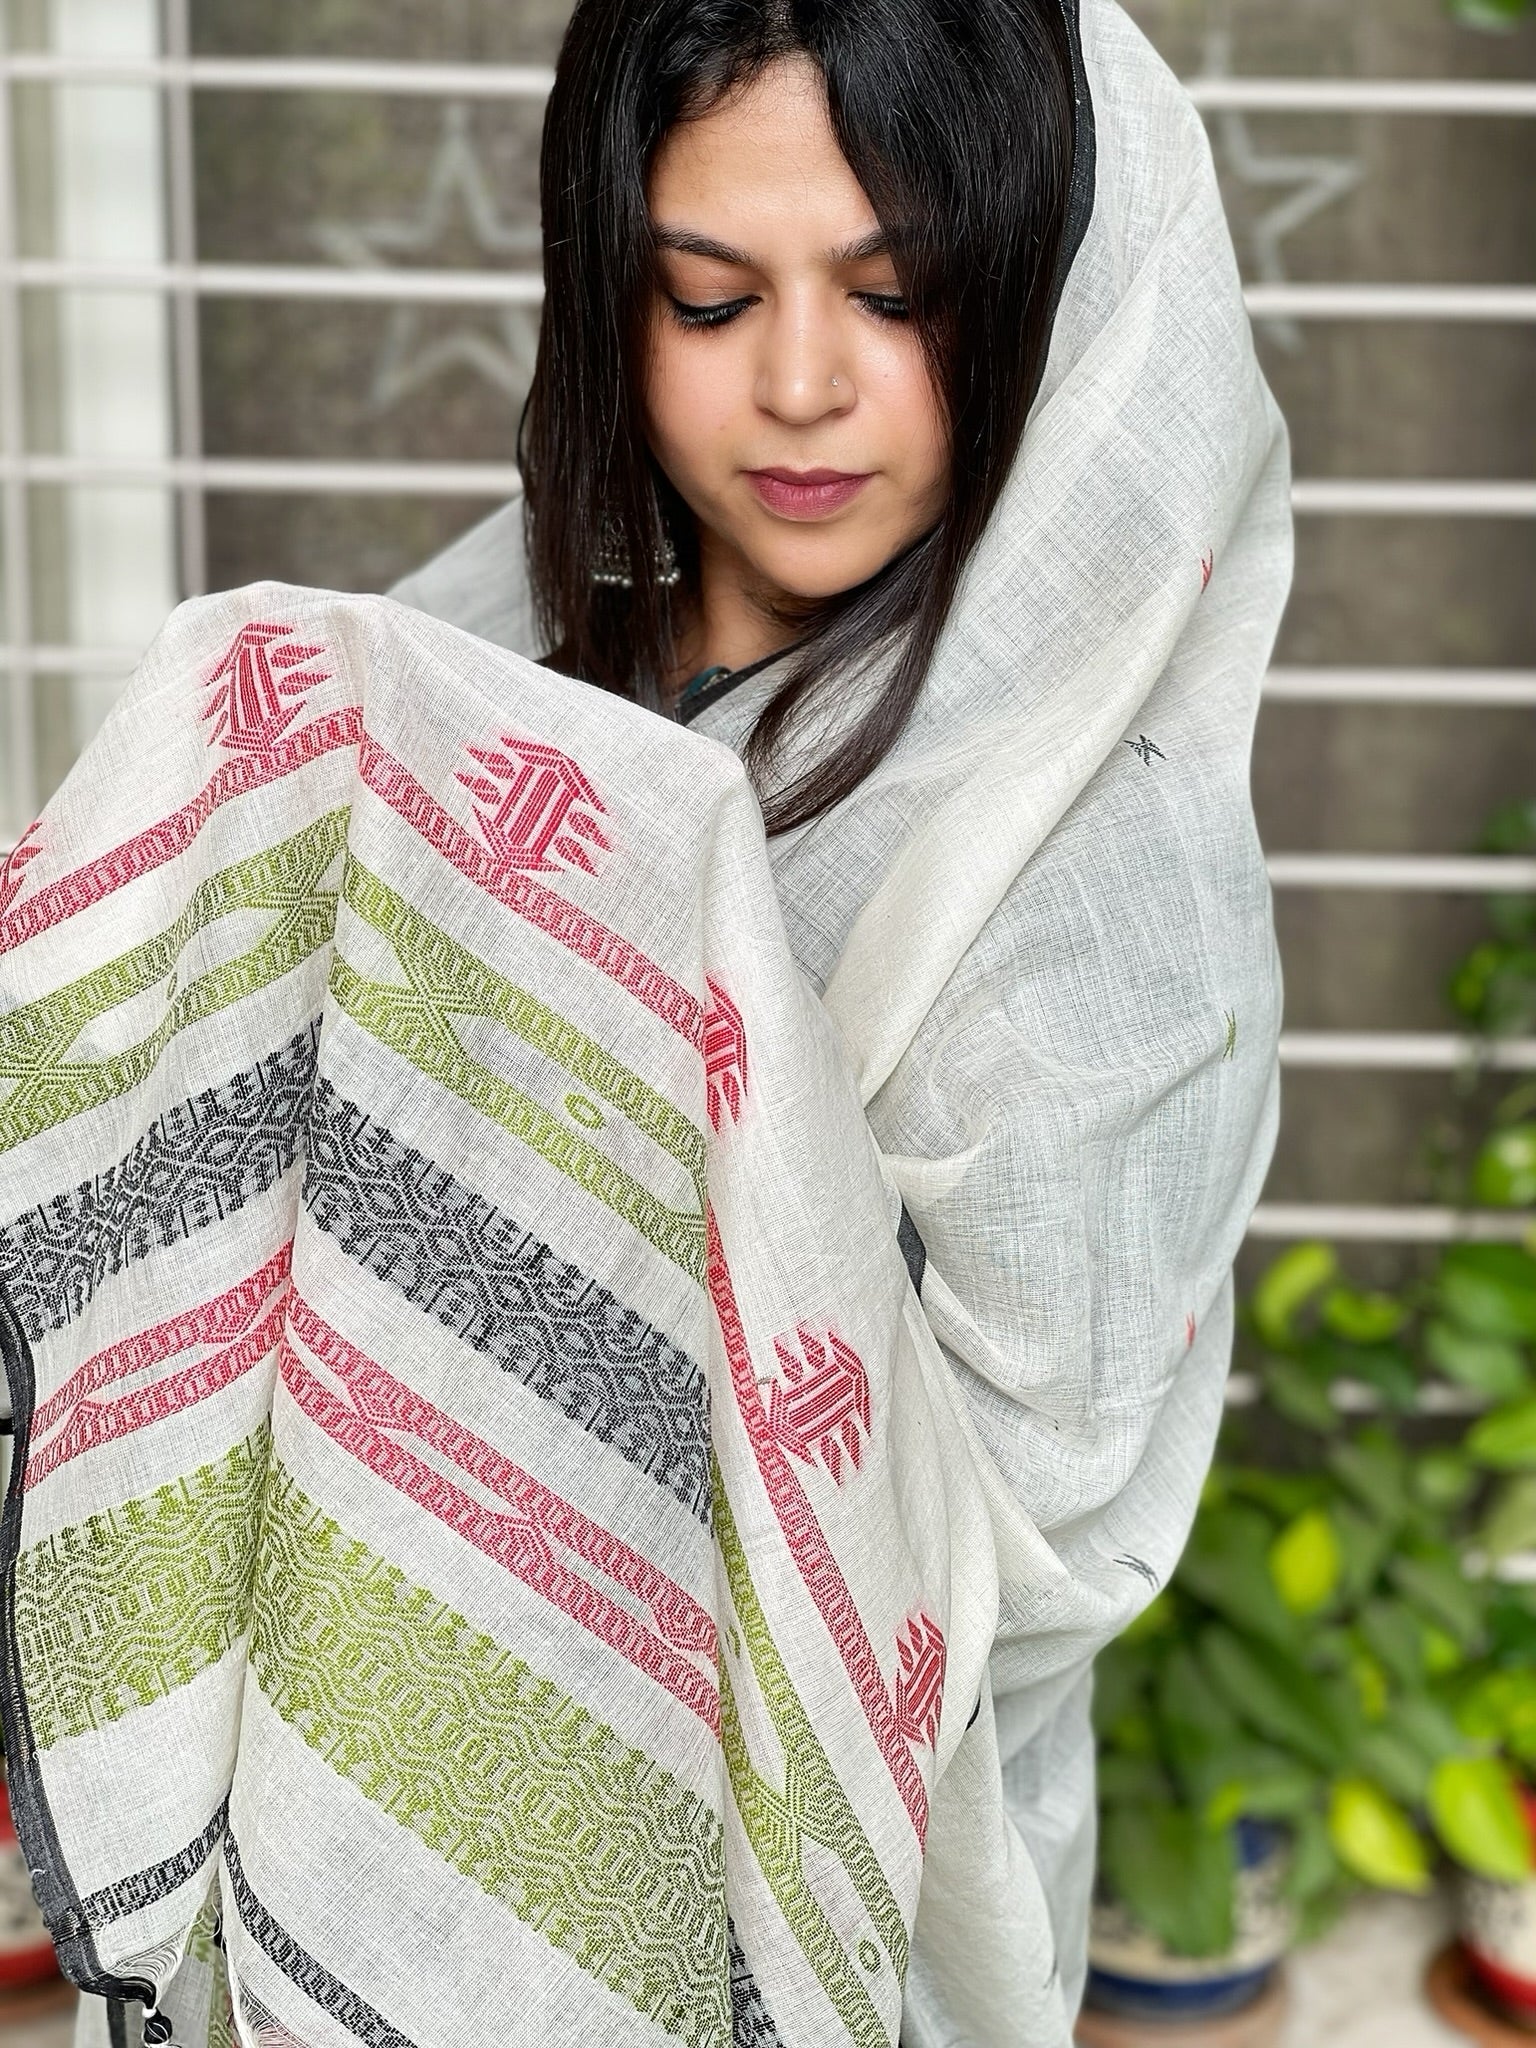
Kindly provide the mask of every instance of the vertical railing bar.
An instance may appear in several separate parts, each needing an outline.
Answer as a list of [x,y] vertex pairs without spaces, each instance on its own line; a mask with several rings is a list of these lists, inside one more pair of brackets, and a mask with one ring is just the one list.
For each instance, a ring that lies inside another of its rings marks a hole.
[[[0,512],[3,516],[3,542],[0,546],[0,574],[4,588],[9,642],[19,653],[8,671],[6,735],[11,752],[9,794],[16,832],[24,831],[37,812],[37,763],[29,653],[34,639],[31,581],[29,489],[25,474],[10,474],[0,481]],[[0,448],[15,458],[26,453],[25,399],[21,292],[10,272],[19,255],[19,211],[12,80],[0,69]],[[0,58],[5,54],[6,30],[0,19]]]
[[[196,198],[192,91],[184,74],[167,82],[164,101],[167,149],[170,259],[178,268],[195,266],[197,258]],[[172,354],[176,445],[180,458],[196,461],[203,453],[199,302],[196,291],[182,286],[173,295]],[[202,594],[207,586],[206,495],[195,478],[183,481],[178,492],[178,546],[182,598]],[[190,0],[163,0],[163,38],[166,56],[183,64],[191,55]]]

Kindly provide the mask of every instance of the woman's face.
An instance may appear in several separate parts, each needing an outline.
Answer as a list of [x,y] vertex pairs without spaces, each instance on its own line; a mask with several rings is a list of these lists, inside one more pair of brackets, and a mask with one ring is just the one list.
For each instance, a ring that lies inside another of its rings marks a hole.
[[[948,436],[874,211],[833,138],[820,71],[806,58],[781,58],[705,117],[672,129],[655,156],[647,195],[659,242],[661,283],[652,312],[646,394],[651,447],[662,468],[698,518],[705,576],[720,574],[743,587],[818,598],[858,585],[937,521],[948,490]],[[816,472],[862,482],[818,482]]]

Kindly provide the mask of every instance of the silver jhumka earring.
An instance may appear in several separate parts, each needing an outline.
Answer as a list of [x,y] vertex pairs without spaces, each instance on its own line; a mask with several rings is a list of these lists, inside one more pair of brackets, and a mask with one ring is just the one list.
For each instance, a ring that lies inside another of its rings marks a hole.
[[[633,587],[632,565],[623,538],[611,513],[605,512],[601,524],[598,546],[589,574],[592,583],[622,587]],[[654,580],[657,585],[670,586],[680,581],[681,571],[672,539],[652,496],[652,507],[659,565]]]

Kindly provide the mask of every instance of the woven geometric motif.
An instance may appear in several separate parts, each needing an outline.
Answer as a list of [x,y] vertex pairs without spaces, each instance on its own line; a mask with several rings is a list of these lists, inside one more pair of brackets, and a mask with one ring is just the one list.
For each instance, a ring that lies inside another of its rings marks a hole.
[[249,1625],[258,1513],[271,1433],[265,1420],[251,1436],[211,1462],[142,1498],[60,1530],[22,1552],[16,1564],[15,1621],[21,1664],[29,1684],[33,1729],[38,1749],[106,1725],[173,1692],[223,1657]]
[[318,1033],[313,1024],[220,1085],[168,1106],[114,1165],[74,1188],[58,1193],[0,1229],[0,1269],[14,1309],[33,1344],[80,1314],[105,1278],[220,1223],[274,1186],[299,1157],[304,1112],[312,1086]]
[[668,1771],[626,1742],[582,1703],[345,1531],[310,1500],[275,1459],[269,1471],[250,1654],[252,1671],[273,1708],[311,1749],[372,1802],[611,1991],[693,2048],[721,2040],[728,2025],[729,1978],[724,1939],[724,1842],[720,1819]]
[[310,1121],[303,1199],[309,1216],[344,1253],[400,1293],[404,1299],[653,1478],[707,1525],[709,1513],[708,1440],[705,1379],[700,1365],[689,1354],[571,1261],[420,1153],[405,1146],[322,1076],[316,1086]]
[[835,1483],[841,1484],[843,1454],[857,1471],[864,1439],[870,1428],[870,1390],[867,1372],[857,1354],[835,1331],[829,1330],[824,1341],[802,1324],[793,1332],[801,1349],[792,1350],[786,1335],[774,1339],[774,1349],[783,1367],[783,1380],[772,1382],[768,1405],[769,1431],[787,1452],[807,1463],[818,1459]]
[[488,773],[458,771],[455,778],[480,799],[473,812],[488,847],[498,859],[518,869],[546,871],[575,867],[594,875],[598,872],[588,846],[607,853],[612,847],[596,819],[605,809],[592,785],[568,756],[547,744],[502,732],[499,746],[467,746],[466,750]]
[[[348,813],[344,807],[317,817],[285,840],[260,850],[205,878],[172,923],[83,975],[0,1017],[0,1081],[13,1084],[0,1099],[0,1150],[7,1150],[86,1111],[123,1096],[146,1080],[171,1038],[282,978],[329,943],[335,926],[335,890],[326,886],[327,872],[345,843]],[[103,1018],[159,987],[164,991],[159,1023],[135,1044],[94,1058],[72,1056],[78,1040]],[[183,954],[196,933],[247,911],[265,920],[243,951],[174,986]]]
[[943,1635],[937,1623],[924,1614],[911,1617],[897,1637],[899,1667],[896,1684],[896,1703],[899,1722],[909,1740],[931,1748],[935,1746],[942,1704],[946,1649]]
[[213,693],[201,716],[214,720],[211,737],[231,749],[261,753],[271,748],[299,713],[300,702],[284,703],[287,698],[301,699],[310,687],[329,679],[329,672],[302,666],[326,655],[320,645],[280,645],[291,640],[295,630],[291,625],[256,622],[241,628],[206,683]]
[[41,819],[34,819],[0,864],[0,916],[4,915],[19,892],[22,885],[24,867],[41,852],[41,844],[34,836],[39,830]]
[[733,1123],[739,1120],[747,1076],[747,1057],[744,1025],[739,1009],[711,977],[705,976],[712,1002],[705,1015],[703,1035],[708,1111],[713,1129],[720,1131],[723,1112],[728,1110]]

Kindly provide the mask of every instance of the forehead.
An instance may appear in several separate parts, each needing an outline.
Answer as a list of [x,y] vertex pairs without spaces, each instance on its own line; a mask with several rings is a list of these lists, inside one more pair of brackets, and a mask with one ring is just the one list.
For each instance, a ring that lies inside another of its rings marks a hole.
[[781,57],[697,119],[675,125],[659,144],[647,183],[650,208],[658,222],[707,229],[720,238],[756,250],[758,243],[830,246],[876,224],[873,208],[838,145],[831,127],[821,72],[807,57]]

